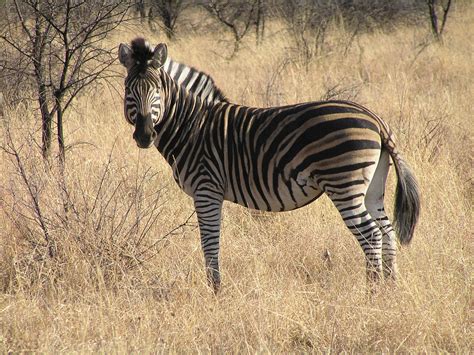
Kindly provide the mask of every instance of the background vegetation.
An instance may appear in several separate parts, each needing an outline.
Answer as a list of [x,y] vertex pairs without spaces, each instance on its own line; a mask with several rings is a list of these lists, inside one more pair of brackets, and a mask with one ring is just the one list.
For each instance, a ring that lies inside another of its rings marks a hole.
[[[124,121],[122,103],[124,70],[114,63],[109,74],[76,94],[64,116],[65,165],[56,163],[61,147],[52,144],[50,158],[43,159],[41,116],[33,85],[26,76],[18,89],[9,72],[1,71],[0,82],[4,98],[0,116],[0,352],[41,351],[119,352],[167,350],[273,352],[303,351],[406,352],[472,352],[472,273],[473,265],[472,220],[473,52],[474,8],[468,1],[452,5],[442,36],[433,35],[428,6],[409,12],[418,16],[382,21],[387,16],[361,16],[361,22],[341,15],[316,21],[310,5],[295,17],[278,15],[277,7],[267,7],[263,36],[252,19],[244,36],[237,40],[233,28],[222,23],[212,9],[185,5],[171,38],[169,31],[140,22],[139,12],[130,9],[123,24],[100,39],[102,48],[111,49],[142,34],[153,43],[167,41],[171,57],[208,72],[232,101],[258,107],[332,98],[351,99],[369,107],[387,121],[398,137],[398,145],[419,178],[423,201],[422,217],[412,244],[399,253],[400,278],[397,287],[382,287],[372,298],[366,295],[364,257],[355,239],[347,231],[333,205],[324,197],[307,207],[290,213],[256,213],[232,204],[225,204],[222,241],[223,289],[216,297],[207,285],[192,202],[172,181],[170,170],[156,150],[139,150],[133,141],[131,127]],[[5,47],[0,63],[22,63]],[[394,179],[391,172],[386,206],[392,210]],[[238,37],[246,27],[245,16],[235,18]],[[378,14],[383,10],[375,5],[367,10]]]

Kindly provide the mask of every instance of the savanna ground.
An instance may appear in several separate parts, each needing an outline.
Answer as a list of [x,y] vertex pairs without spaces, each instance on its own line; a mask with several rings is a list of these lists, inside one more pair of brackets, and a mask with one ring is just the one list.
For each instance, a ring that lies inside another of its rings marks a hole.
[[[383,117],[395,131],[400,149],[418,177],[422,198],[422,215],[412,243],[399,252],[400,276],[396,287],[383,286],[369,298],[365,284],[365,265],[362,251],[327,198],[323,197],[308,207],[289,213],[259,215],[233,204],[225,204],[221,244],[222,290],[216,297],[206,283],[192,201],[175,185],[169,168],[156,150],[139,150],[132,139],[132,129],[123,118],[121,80],[112,87],[104,85],[81,97],[67,119],[65,137],[71,147],[68,151],[64,190],[58,173],[44,167],[37,142],[40,138],[38,116],[34,105],[8,109],[2,120],[3,146],[17,151],[20,162],[3,150],[0,163],[1,198],[0,225],[0,351],[150,352],[154,351],[283,352],[293,351],[340,352],[442,352],[472,353],[472,278],[473,260],[472,213],[472,174],[474,10],[468,4],[450,14],[443,44],[422,45],[429,34],[428,27],[401,27],[391,33],[379,31],[360,35],[347,47],[348,35],[340,28],[333,31],[332,47],[307,64],[293,52],[291,40],[283,31],[273,31],[259,48],[250,37],[231,61],[223,55],[230,43],[220,40],[222,35],[187,34],[168,44],[171,57],[209,72],[230,99],[241,104],[262,106],[287,104],[330,97],[347,98],[363,104]],[[126,27],[110,36],[109,41],[126,42],[138,35],[147,35],[153,44],[163,39],[138,27]],[[51,259],[31,196],[36,196],[55,256]],[[392,170],[386,198],[387,208],[392,211],[395,178]],[[69,211],[65,218],[62,212],[65,200]],[[20,165],[32,191],[24,184]]]

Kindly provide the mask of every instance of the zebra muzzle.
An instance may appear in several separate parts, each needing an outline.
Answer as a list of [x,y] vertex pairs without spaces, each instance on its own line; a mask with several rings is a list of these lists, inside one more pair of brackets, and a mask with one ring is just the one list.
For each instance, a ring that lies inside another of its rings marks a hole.
[[153,122],[151,116],[151,114],[143,115],[139,113],[136,119],[135,130],[133,134],[133,138],[136,142],[139,148],[148,148],[152,146],[157,136],[157,134],[154,128]]

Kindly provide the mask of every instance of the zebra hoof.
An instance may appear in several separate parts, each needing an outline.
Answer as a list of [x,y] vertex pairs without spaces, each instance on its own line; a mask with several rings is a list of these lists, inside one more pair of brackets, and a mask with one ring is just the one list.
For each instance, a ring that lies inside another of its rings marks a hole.
[[214,269],[209,269],[207,273],[207,277],[209,285],[211,286],[215,294],[217,294],[220,289],[221,281],[220,279],[220,275],[218,271]]

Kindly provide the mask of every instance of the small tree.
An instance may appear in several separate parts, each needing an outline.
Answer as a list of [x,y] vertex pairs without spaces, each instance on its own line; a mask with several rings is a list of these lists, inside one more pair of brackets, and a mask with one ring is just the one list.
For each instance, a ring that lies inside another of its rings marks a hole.
[[256,8],[255,21],[254,19],[255,24],[256,44],[258,45],[262,43],[264,38],[265,30],[265,26],[266,12],[267,8],[265,0],[257,0],[256,3]]
[[184,0],[152,0],[149,12],[149,20],[153,20],[154,17],[157,16],[163,27],[166,35],[168,39],[173,39],[175,36],[176,24],[179,17],[182,13],[185,8],[185,4]]
[[145,2],[145,0],[135,0],[134,10],[137,12],[140,18],[140,21],[143,23],[146,17]]
[[[434,38],[438,41],[442,39],[442,34],[444,30],[446,23],[449,11],[451,7],[452,0],[445,0],[443,4],[443,0],[427,0],[427,5],[428,5],[431,27]],[[439,15],[442,11],[441,19]]]
[[255,18],[259,2],[258,0],[248,0],[244,1],[232,0],[207,0],[203,2],[202,6],[222,24],[231,31],[234,39],[234,46],[231,58],[239,50],[241,41],[245,37],[252,25],[256,23]]
[[56,118],[60,164],[64,165],[65,153],[65,145],[63,131],[63,123],[64,115],[77,95],[98,79],[114,75],[110,69],[116,57],[114,49],[105,47],[102,40],[114,29],[123,22],[128,9],[132,3],[127,0],[101,0],[97,1],[87,0],[55,0],[51,1],[35,0],[15,0],[9,2],[11,9],[6,25],[0,33],[0,45],[7,49],[14,60],[0,62],[0,68],[5,76],[16,77],[21,76],[23,80],[22,85],[32,93],[30,97],[37,101],[41,116],[42,144],[43,157],[47,159],[50,155],[52,139],[52,122]]
[[282,3],[281,10],[282,16],[287,24],[288,31],[293,40],[294,46],[303,61],[307,66],[315,57],[321,54],[326,44],[328,27],[335,11],[335,4],[331,1],[326,0],[321,2],[309,0],[288,0]]

